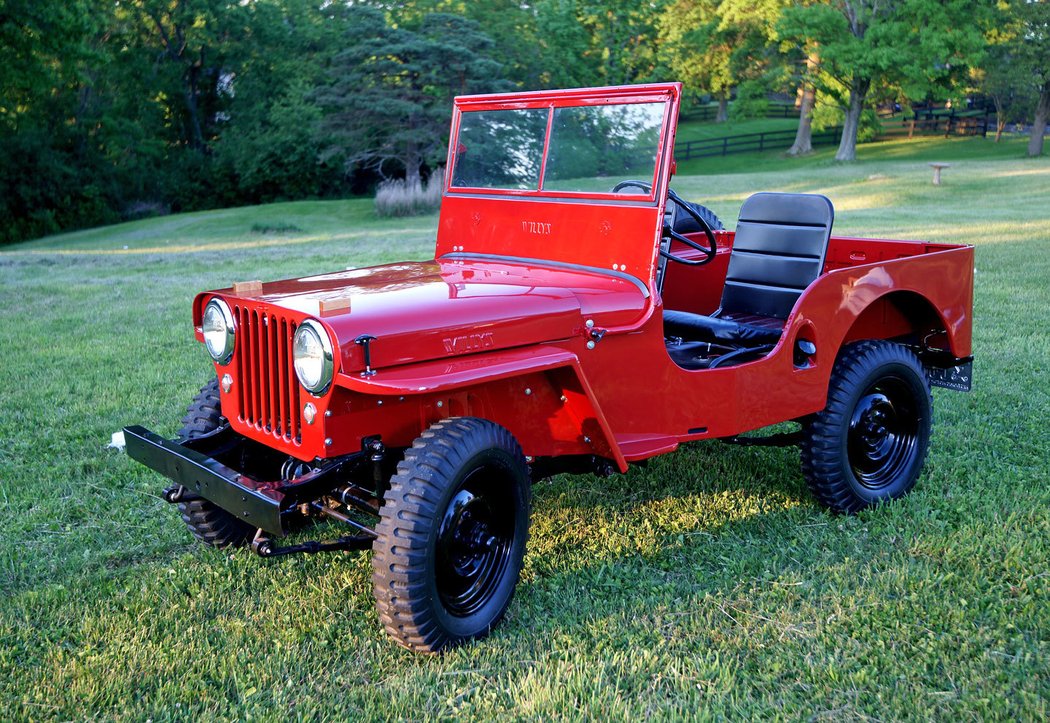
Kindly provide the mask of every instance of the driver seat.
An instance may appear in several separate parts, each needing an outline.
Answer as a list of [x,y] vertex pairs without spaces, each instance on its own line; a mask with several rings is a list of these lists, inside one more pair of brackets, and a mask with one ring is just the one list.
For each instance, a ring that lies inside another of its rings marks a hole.
[[[741,209],[719,309],[709,316],[682,311],[664,310],[665,336],[682,339],[671,355],[678,361],[695,355],[692,342],[716,343],[736,349],[755,349],[775,345],[781,335],[784,323],[801,294],[820,274],[823,269],[834,217],[834,206],[826,196],[813,194],[757,193],[746,199]],[[684,366],[696,368],[696,363],[679,363]]]

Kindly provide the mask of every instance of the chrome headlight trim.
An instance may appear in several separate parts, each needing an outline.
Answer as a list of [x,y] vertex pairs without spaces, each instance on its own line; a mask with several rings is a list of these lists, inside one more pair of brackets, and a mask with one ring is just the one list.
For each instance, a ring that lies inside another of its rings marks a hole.
[[[223,300],[219,298],[212,298],[207,304],[202,315],[202,333],[204,337],[206,349],[215,362],[222,366],[229,364],[234,353],[236,332],[235,321],[229,305]],[[221,337],[221,346],[217,349],[213,347],[213,343],[209,339],[208,324],[209,312],[217,313],[224,329],[220,328],[215,330]]]
[[[293,338],[293,363],[297,377],[300,383],[307,391],[316,396],[321,396],[327,392],[332,382],[334,374],[334,355],[332,343],[326,330],[318,321],[311,319],[306,319],[298,327]],[[312,385],[307,383],[301,370],[301,358],[298,354],[300,336],[308,334],[314,336],[321,348],[321,366],[316,383]]]

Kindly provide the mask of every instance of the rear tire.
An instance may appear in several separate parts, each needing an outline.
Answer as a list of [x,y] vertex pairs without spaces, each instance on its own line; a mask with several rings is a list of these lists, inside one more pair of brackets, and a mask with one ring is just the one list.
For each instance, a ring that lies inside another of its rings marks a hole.
[[[201,498],[177,503],[183,521],[198,540],[213,547],[239,547],[249,543],[256,529],[205,499]],[[222,416],[218,379],[215,378],[204,385],[189,406],[178,435],[179,441],[186,441],[206,435],[222,427],[226,423]]]
[[437,652],[488,635],[507,610],[520,574],[527,536],[531,490],[528,470],[520,445],[506,429],[490,421],[474,418],[452,418],[435,423],[414,442],[392,478],[381,508],[373,559],[373,584],[380,620],[388,633],[402,646],[418,652]]
[[832,370],[827,407],[804,427],[801,449],[802,471],[812,492],[822,504],[835,511],[852,514],[883,501],[902,497],[912,489],[922,471],[927,454],[932,422],[932,402],[929,383],[923,367],[914,353],[902,345],[885,341],[863,341],[844,347]]

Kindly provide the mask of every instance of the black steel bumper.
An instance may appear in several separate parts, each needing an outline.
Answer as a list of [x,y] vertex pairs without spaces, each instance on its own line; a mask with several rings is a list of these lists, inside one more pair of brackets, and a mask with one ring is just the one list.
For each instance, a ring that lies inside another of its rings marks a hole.
[[[248,523],[274,535],[283,536],[285,515],[298,504],[311,502],[339,488],[346,488],[348,480],[368,462],[369,456],[362,452],[328,460],[324,465],[293,479],[272,481],[262,480],[227,466],[219,458],[236,460],[246,444],[250,447],[253,443],[227,429],[182,443],[166,439],[140,426],[133,425],[123,428],[127,453],[130,457],[169,478],[182,489],[164,497],[170,502],[202,497]],[[257,449],[244,451],[267,452],[266,448],[257,445]]]
[[228,467],[202,452],[162,437],[140,426],[135,425],[124,428],[126,451],[130,457],[165,476],[184,488],[191,495],[199,495],[248,523],[273,534],[283,535],[282,512],[296,502],[286,493]]

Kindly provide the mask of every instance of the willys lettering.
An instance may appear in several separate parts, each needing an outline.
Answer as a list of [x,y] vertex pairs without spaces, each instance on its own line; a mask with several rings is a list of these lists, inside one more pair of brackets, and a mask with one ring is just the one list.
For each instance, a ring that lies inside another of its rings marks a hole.
[[552,231],[552,224],[549,222],[528,221],[524,220],[521,223],[523,231],[527,233],[538,235],[551,235]]
[[492,332],[486,332],[445,338],[443,340],[444,347],[447,354],[458,354],[492,347],[494,343]]

